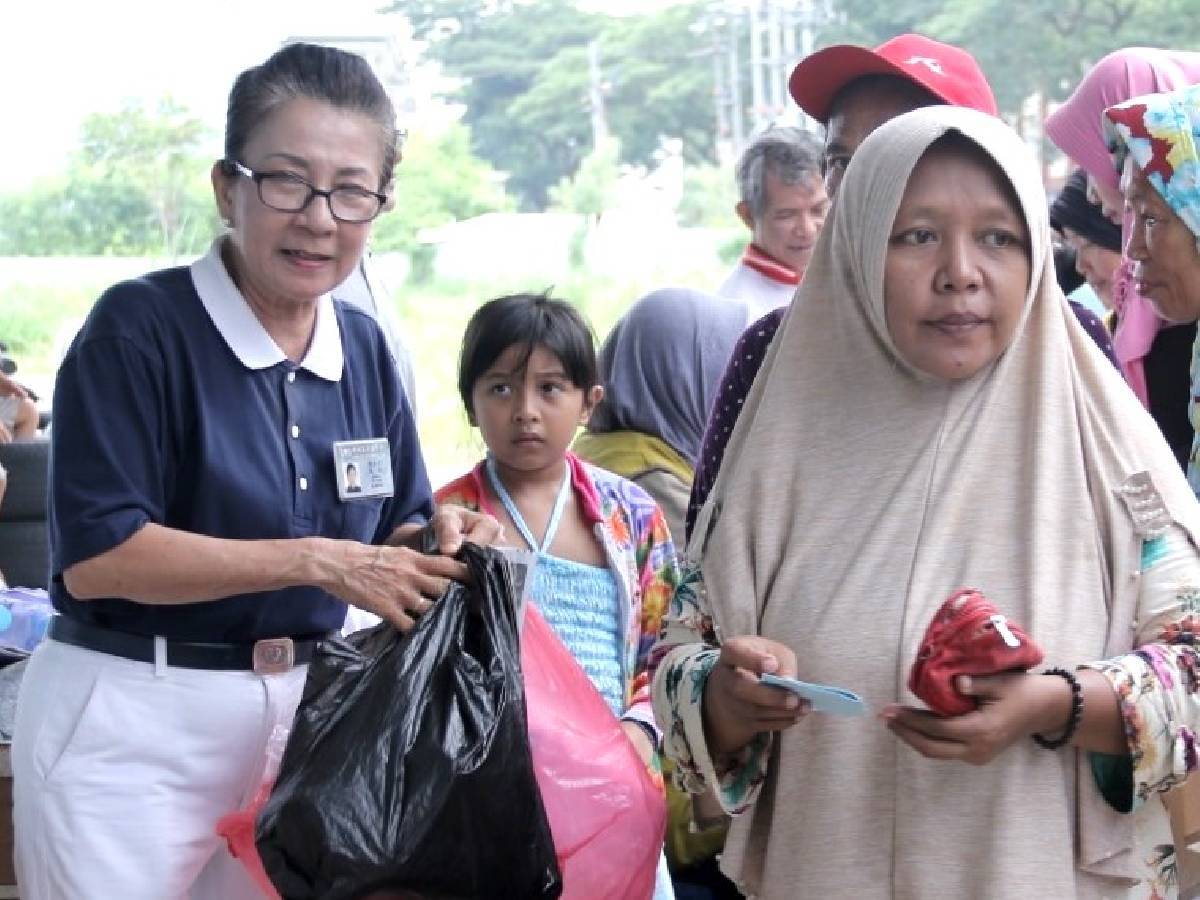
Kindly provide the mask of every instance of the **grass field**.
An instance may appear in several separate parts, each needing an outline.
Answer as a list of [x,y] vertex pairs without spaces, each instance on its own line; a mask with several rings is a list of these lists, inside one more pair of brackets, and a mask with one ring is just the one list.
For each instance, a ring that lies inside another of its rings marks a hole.
[[[464,325],[475,308],[489,298],[520,290],[541,291],[551,286],[539,281],[524,283],[517,277],[500,282],[482,280],[400,285],[393,294],[405,341],[414,357],[419,425],[426,461],[435,487],[465,470],[481,457],[482,445],[466,421],[455,386],[455,367]],[[49,400],[59,357],[97,296],[111,283],[167,264],[161,261],[137,259],[63,259],[0,259],[0,339],[6,342],[19,366],[18,376]],[[711,291],[722,280],[723,266],[715,256],[705,259],[665,260],[654,271],[640,271],[636,276],[622,277],[619,273],[578,270],[553,287],[553,295],[576,302],[589,319],[601,340],[631,301],[656,288],[677,285]]]

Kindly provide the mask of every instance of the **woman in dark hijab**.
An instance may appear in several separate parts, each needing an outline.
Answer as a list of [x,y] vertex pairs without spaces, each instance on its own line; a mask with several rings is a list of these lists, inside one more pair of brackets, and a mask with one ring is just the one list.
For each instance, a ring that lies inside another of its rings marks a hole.
[[1081,168],[1076,168],[1050,207],[1050,226],[1061,234],[1065,243],[1074,251],[1076,269],[1090,287],[1106,310],[1112,310],[1114,302],[1113,296],[1114,280],[1121,261],[1121,227],[1104,216],[1100,206],[1087,199],[1087,172]]
[[689,289],[669,288],[652,292],[634,303],[612,330],[602,346],[600,364],[606,394],[590,420],[588,431],[577,439],[573,448],[580,457],[634,481],[650,493],[663,509],[673,536],[682,541],[684,514],[705,427],[719,381],[737,339],[746,325],[747,313],[743,305]]

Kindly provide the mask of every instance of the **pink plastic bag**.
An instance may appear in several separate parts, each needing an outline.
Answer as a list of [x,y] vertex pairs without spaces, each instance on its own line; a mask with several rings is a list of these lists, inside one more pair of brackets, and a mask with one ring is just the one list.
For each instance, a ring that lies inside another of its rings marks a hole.
[[613,713],[581,667],[532,604],[525,605],[521,647],[530,743],[536,776],[552,832],[563,883],[563,900],[647,900],[652,894],[664,837],[666,806],[661,781],[652,778]]
[[257,816],[264,806],[274,785],[290,728],[277,724],[269,739],[266,750],[266,766],[262,784],[247,806],[223,817],[217,823],[216,830],[218,835],[225,838],[230,854],[239,860],[255,884],[269,900],[282,900],[280,895],[267,875],[255,843],[255,828]]

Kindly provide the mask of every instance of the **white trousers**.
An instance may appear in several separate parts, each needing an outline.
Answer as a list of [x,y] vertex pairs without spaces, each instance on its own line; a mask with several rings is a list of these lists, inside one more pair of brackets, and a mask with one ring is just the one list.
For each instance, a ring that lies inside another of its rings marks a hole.
[[125,900],[257,900],[261,895],[214,831],[218,818],[244,806],[262,782],[267,739],[278,723],[291,724],[303,687],[307,666],[279,675],[185,669],[140,663],[48,640],[35,651],[28,665],[19,696],[13,748],[15,857],[22,900],[87,900],[104,897]]

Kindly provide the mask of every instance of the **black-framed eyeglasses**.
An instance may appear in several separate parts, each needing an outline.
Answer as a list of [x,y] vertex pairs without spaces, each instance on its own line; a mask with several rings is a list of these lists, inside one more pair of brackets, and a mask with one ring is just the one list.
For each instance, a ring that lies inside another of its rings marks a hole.
[[294,213],[304,211],[316,196],[324,198],[328,204],[331,215],[338,221],[355,224],[367,223],[379,215],[387,199],[386,195],[357,186],[340,186],[327,190],[320,189],[295,174],[279,171],[257,172],[235,160],[227,160],[226,164],[235,172],[253,180],[256,184],[259,197],[263,204],[276,211]]

